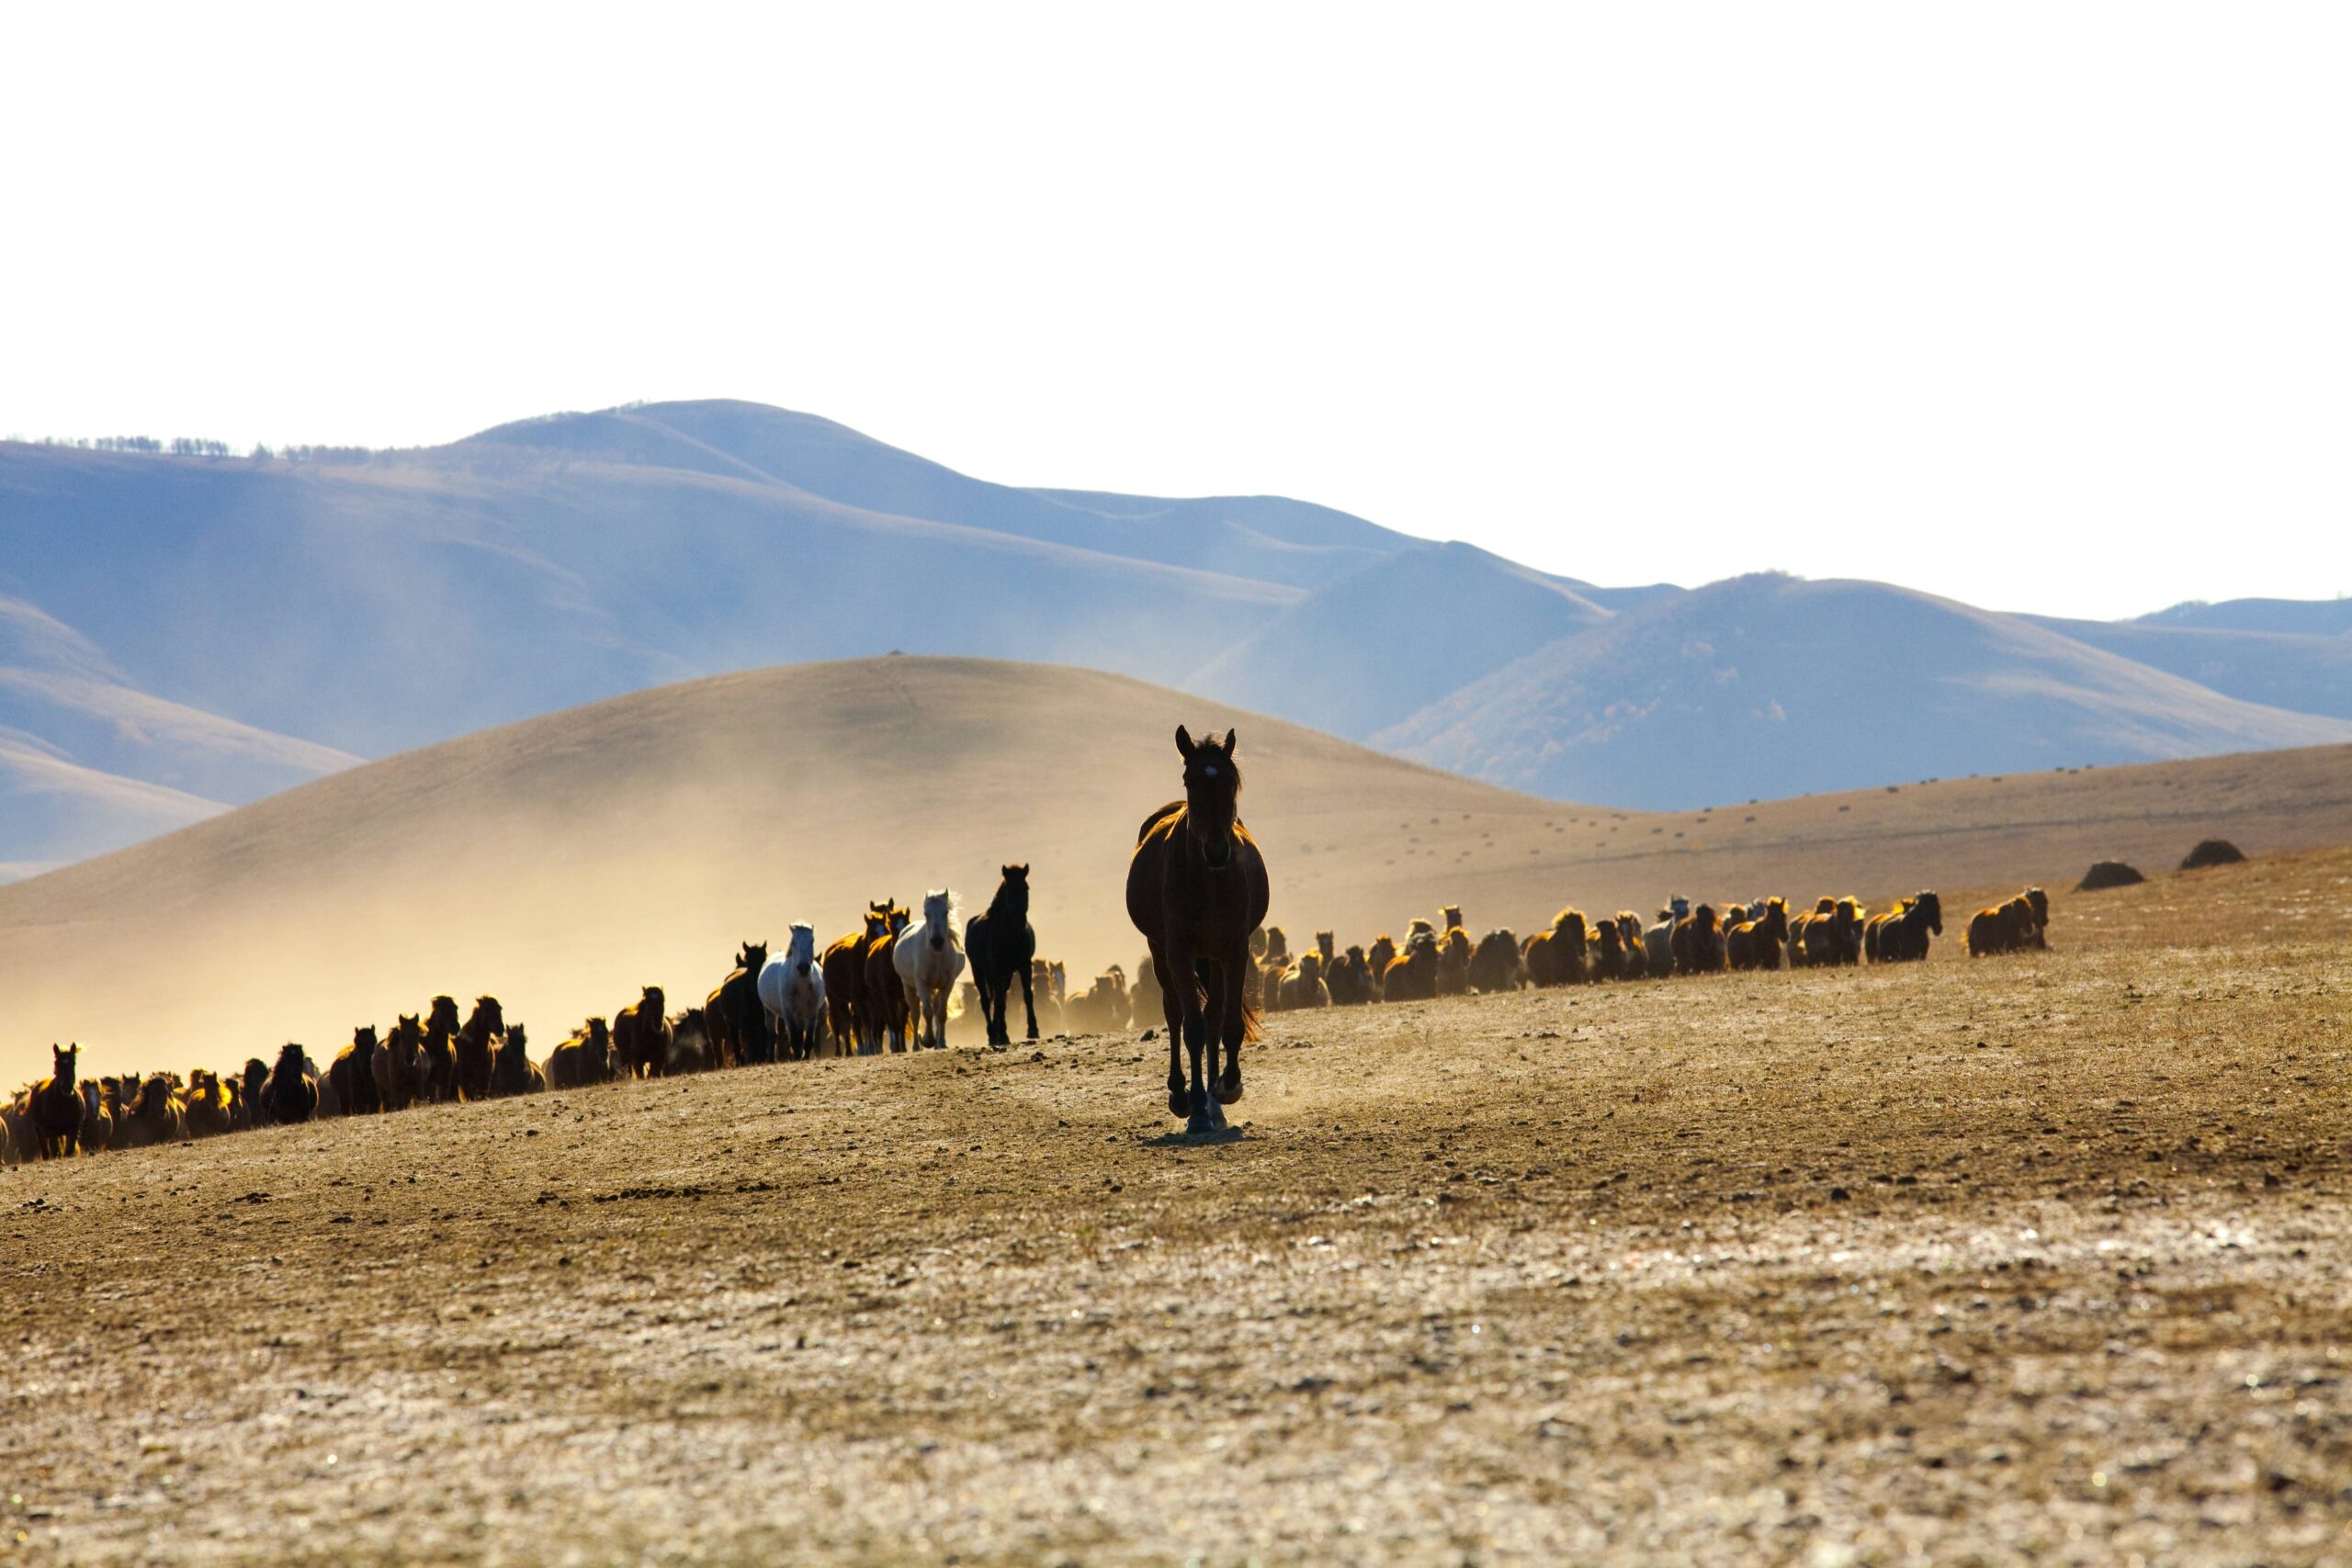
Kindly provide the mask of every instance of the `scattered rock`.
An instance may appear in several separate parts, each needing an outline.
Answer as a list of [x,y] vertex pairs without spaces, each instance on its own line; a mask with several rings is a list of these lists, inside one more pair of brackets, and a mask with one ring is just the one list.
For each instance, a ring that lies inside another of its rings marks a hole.
[[2104,860],[2094,863],[2077,886],[2075,891],[2093,891],[2138,884],[2145,880],[2143,874],[2126,863]]
[[2233,843],[2222,839],[2207,839],[2199,842],[2180,863],[2179,870],[2189,871],[2218,865],[2241,863],[2247,858]]

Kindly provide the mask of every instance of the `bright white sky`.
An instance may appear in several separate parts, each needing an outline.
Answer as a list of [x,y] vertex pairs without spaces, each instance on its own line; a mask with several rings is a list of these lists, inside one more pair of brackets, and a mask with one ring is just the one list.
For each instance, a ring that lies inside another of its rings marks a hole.
[[12,6],[0,52],[0,434],[209,434],[234,441],[431,444],[520,415],[644,399],[737,396],[820,412],[984,478],[1170,493],[1285,492],[1602,582],[1700,581],[1755,568],[1885,579],[1998,607],[2115,616],[2195,597],[2352,592],[2352,8],[2125,5],[1423,6]]

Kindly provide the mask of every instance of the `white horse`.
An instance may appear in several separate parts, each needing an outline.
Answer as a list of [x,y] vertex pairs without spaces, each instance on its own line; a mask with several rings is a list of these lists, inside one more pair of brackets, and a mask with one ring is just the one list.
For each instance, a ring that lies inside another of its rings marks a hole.
[[786,953],[765,963],[757,977],[757,994],[778,1041],[782,1059],[799,1060],[813,1055],[823,1035],[827,1015],[823,972],[815,953],[813,926],[804,923],[792,924]]
[[953,897],[946,889],[928,892],[923,901],[923,920],[899,938],[893,949],[893,964],[908,993],[910,1013],[916,1027],[914,1045],[944,1049],[949,1000],[967,962],[958,939]]

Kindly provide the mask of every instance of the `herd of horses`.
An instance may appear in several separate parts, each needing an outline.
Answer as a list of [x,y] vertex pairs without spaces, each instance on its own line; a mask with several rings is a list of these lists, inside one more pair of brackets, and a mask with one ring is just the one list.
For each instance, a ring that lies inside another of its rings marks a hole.
[[[1402,947],[1387,933],[1340,952],[1329,931],[1295,956],[1281,928],[1265,925],[1271,889],[1262,852],[1239,820],[1236,733],[1198,741],[1178,728],[1185,795],[1144,818],[1130,861],[1126,907],[1148,946],[1133,984],[1116,964],[1072,997],[1061,964],[1038,958],[1029,915],[1029,865],[1005,864],[990,904],[958,931],[952,894],[929,892],[920,915],[889,898],[868,904],[861,927],[819,951],[811,925],[793,923],[784,954],[748,942],[706,1001],[673,1015],[658,985],[607,1018],[592,1016],[537,1061],[523,1023],[508,1024],[497,998],[480,996],[465,1018],[447,994],[383,1032],[363,1024],[323,1070],[299,1043],[228,1077],[204,1069],[84,1079],[77,1044],[53,1046],[52,1073],[0,1103],[0,1159],[11,1163],[181,1141],[248,1128],[773,1062],[944,1048],[952,1019],[977,1017],[989,1046],[1010,1046],[1010,992],[1020,987],[1027,1039],[1039,1039],[1041,1012],[1053,1032],[1102,1032],[1165,1021],[1170,1110],[1195,1132],[1216,1131],[1243,1091],[1241,1051],[1265,1012],[1724,972],[1923,961],[1944,925],[1939,895],[1927,889],[1873,914],[1854,897],[1827,896],[1792,918],[1782,897],[1695,904],[1677,897],[1648,923],[1629,910],[1596,919],[1570,907],[1524,941],[1504,929],[1473,941],[1455,905],[1410,923]],[[2048,897],[2036,886],[1971,919],[1965,942],[1973,956],[2047,948]]]
[[[1505,928],[1473,940],[1456,905],[1443,908],[1439,920],[1414,918],[1402,948],[1388,933],[1340,952],[1331,931],[1317,931],[1313,948],[1294,957],[1283,929],[1272,926],[1252,940],[1255,981],[1267,1010],[1399,1001],[1611,981],[1637,981],[1725,972],[1922,961],[1943,927],[1940,899],[1933,890],[1924,890],[1874,914],[1855,898],[1823,896],[1811,910],[1791,916],[1782,897],[1695,905],[1679,896],[1649,923],[1630,910],[1596,918],[1574,908],[1561,909],[1548,927],[1522,940]],[[2037,886],[1973,918],[1965,940],[1973,957],[2047,948],[2048,904],[2044,891]]]

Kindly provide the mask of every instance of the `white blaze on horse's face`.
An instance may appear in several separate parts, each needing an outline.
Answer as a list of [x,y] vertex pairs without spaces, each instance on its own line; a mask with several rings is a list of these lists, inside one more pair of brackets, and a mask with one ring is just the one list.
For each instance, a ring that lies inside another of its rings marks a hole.
[[1222,869],[1232,862],[1238,808],[1238,774],[1232,762],[1238,733],[1229,730],[1222,741],[1213,738],[1194,743],[1182,727],[1177,733],[1179,750],[1185,759],[1186,830],[1201,850],[1203,861],[1213,870]]

